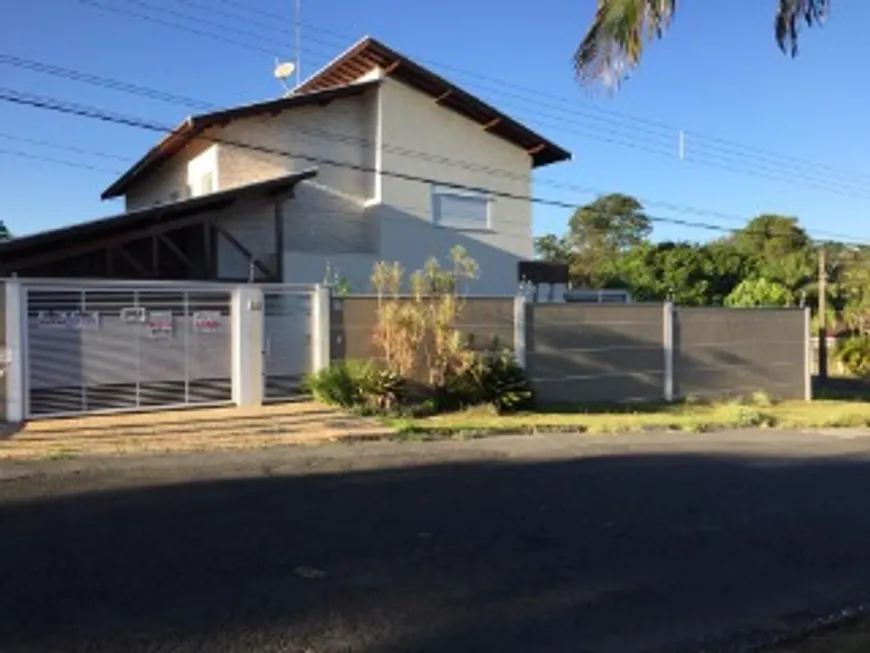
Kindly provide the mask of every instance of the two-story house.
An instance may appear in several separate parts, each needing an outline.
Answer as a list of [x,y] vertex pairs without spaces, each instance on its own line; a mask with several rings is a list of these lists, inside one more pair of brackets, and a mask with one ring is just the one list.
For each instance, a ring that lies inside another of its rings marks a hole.
[[[152,246],[129,242],[121,255],[92,256],[88,263],[65,262],[64,271],[81,270],[80,276],[139,276],[144,268],[154,278],[257,279],[305,283],[323,281],[328,270],[347,280],[356,291],[367,292],[373,264],[378,260],[400,261],[408,270],[419,268],[432,255],[444,260],[453,245],[463,245],[480,265],[481,275],[471,288],[477,294],[503,294],[517,291],[517,263],[533,258],[531,175],[534,168],[569,159],[569,153],[481,100],[372,38],[365,37],[281,99],[189,117],[104,191],[103,198],[124,197],[126,213],[116,219],[153,236],[155,220],[169,227],[175,220],[190,232],[197,212],[208,214],[203,239],[197,233],[152,237]],[[33,266],[7,264],[7,270],[33,276]],[[23,250],[19,260],[47,260]],[[82,227],[113,223],[105,220]]]

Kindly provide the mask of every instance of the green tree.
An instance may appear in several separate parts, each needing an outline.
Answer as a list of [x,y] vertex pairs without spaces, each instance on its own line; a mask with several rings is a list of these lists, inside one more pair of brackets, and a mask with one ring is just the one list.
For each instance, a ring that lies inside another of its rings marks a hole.
[[605,269],[612,261],[630,249],[645,242],[652,230],[651,222],[639,201],[631,196],[620,194],[612,194],[600,197],[591,203],[579,208],[569,220],[569,232],[565,240],[570,244],[571,254],[570,262],[572,282],[577,286],[600,287],[606,278]]
[[[676,9],[677,0],[598,0],[598,8],[594,19],[574,56],[575,71],[578,77],[585,80],[600,80],[609,85],[616,85],[640,62],[645,44],[652,39],[661,37],[670,25]],[[775,39],[781,49],[792,56],[797,55],[798,33],[801,24],[812,26],[824,21],[829,11],[831,0],[776,0],[778,5],[774,26]],[[736,4],[733,11],[740,11]]]
[[817,253],[808,234],[800,226],[797,218],[772,214],[763,214],[749,221],[744,228],[735,232],[730,240],[736,249],[754,262],[755,276],[777,282],[789,288],[792,293],[798,294],[817,278]]
[[6,225],[4,221],[0,220],[0,242],[4,242],[12,240],[13,236]]
[[783,284],[763,278],[751,278],[743,281],[725,298],[725,305],[732,307],[766,307],[789,306],[794,304],[795,297],[791,290]]
[[543,261],[554,263],[570,263],[572,252],[570,242],[564,237],[559,237],[553,234],[549,234],[544,236],[536,238],[534,242],[536,257]]
[[646,242],[631,248],[605,268],[607,273],[606,286],[623,288],[629,291],[636,301],[663,301],[669,299],[683,305],[705,305],[713,302],[716,285],[715,278],[709,273],[709,254],[704,248],[692,243],[679,243],[667,242],[655,244]]

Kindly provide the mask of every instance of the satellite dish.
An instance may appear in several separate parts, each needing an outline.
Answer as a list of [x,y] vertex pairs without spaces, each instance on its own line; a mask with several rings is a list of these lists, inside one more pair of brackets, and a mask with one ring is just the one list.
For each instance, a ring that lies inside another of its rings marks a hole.
[[291,91],[290,87],[287,85],[286,80],[293,75],[296,69],[296,64],[293,62],[281,62],[276,59],[275,69],[273,74],[282,86],[285,92],[289,94]]
[[274,76],[279,80],[283,81],[290,77],[295,71],[297,65],[293,62],[285,62],[281,63],[277,63],[274,72]]

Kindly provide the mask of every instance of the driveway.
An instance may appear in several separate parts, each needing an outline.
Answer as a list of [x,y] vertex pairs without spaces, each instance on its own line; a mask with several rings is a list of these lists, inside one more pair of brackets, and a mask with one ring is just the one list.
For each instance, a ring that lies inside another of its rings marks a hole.
[[528,652],[717,650],[800,625],[815,615],[870,595],[870,437],[746,431],[713,435],[658,434],[596,438],[572,436],[506,437],[469,442],[379,443],[160,456],[0,463],[0,651],[209,652],[489,651]]

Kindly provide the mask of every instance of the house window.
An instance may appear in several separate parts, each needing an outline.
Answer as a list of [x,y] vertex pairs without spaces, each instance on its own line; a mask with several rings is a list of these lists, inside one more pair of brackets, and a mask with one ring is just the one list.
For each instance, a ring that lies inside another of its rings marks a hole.
[[438,226],[462,230],[485,230],[491,228],[490,219],[490,212],[491,198],[485,193],[472,190],[442,186],[432,186],[432,215],[433,223]]
[[208,172],[201,177],[200,186],[200,194],[206,194],[210,193],[214,191],[214,176],[212,172]]

